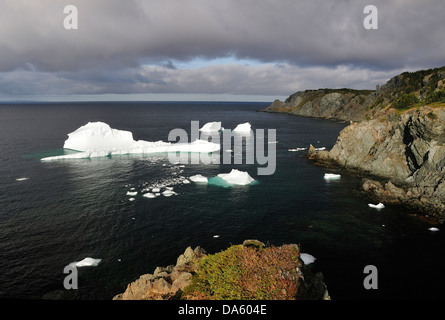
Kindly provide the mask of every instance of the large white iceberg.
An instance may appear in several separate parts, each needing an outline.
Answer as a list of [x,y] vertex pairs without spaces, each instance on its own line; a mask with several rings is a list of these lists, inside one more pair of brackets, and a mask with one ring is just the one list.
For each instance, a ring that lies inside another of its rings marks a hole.
[[136,154],[162,153],[169,152],[197,152],[208,153],[220,151],[220,144],[215,143],[203,140],[197,140],[191,143],[173,143],[160,141],[152,142],[141,140],[135,141],[131,132],[117,129],[112,129],[108,124],[101,122],[90,122],[69,134],[64,144],[64,149],[71,149],[79,152],[71,154],[43,158],[42,161],[47,161],[69,159],[76,159],[98,157],[103,157],[113,155]]
[[238,124],[236,128],[233,130],[234,132],[243,133],[250,133],[251,131],[251,124],[249,122],[245,122],[247,123]]
[[218,178],[219,177],[223,179],[228,183],[231,184],[242,185],[246,185],[251,183],[256,180],[254,180],[247,172],[240,171],[236,169],[232,169],[231,173],[225,174],[218,174]]
[[221,130],[222,129],[221,124],[221,122],[208,122],[210,123],[206,123],[200,130],[202,132],[217,132]]

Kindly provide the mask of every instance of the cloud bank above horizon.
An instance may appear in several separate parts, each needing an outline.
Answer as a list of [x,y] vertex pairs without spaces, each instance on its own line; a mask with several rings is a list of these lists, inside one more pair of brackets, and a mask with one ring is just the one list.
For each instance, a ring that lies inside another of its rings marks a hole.
[[[207,96],[259,97],[266,100],[270,97],[284,98],[298,90],[345,87],[359,89],[372,89],[378,84],[384,84],[389,78],[402,72],[445,66],[445,24],[441,21],[445,2],[438,0],[415,1],[411,0],[376,1],[372,2],[378,9],[379,27],[376,31],[363,28],[364,8],[369,2],[360,0],[321,1],[276,0],[272,1],[236,0],[125,0],[62,1],[58,0],[4,0],[0,5],[0,100],[37,98],[118,96],[123,97],[147,97],[158,95],[164,97]],[[64,8],[68,3],[78,7],[79,30],[66,30],[63,26]]]

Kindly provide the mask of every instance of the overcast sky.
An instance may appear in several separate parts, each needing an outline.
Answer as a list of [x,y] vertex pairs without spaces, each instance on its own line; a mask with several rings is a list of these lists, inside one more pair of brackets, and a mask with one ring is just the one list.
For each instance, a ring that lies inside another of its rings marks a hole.
[[[439,0],[243,0],[0,0],[0,101],[37,99],[42,100],[144,100],[233,100],[272,101],[276,98],[284,99],[294,92],[309,89],[346,87],[360,89],[371,89],[403,71],[412,71],[445,65],[445,1]],[[366,30],[362,23],[367,15],[362,10],[370,3],[378,8],[378,30]],[[65,5],[75,5],[78,10],[78,30],[65,30],[63,22],[67,15],[63,12]]]

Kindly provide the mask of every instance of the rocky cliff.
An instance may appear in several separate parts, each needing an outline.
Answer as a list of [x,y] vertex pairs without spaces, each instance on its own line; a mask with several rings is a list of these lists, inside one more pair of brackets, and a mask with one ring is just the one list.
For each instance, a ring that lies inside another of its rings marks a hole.
[[309,158],[321,163],[335,165],[360,172],[375,179],[364,178],[363,189],[373,198],[381,202],[402,204],[436,216],[443,222],[445,217],[445,67],[408,73],[403,73],[391,79],[384,85],[371,92],[344,89],[338,90],[313,90],[294,93],[284,103],[278,100],[263,111],[270,112],[283,112],[295,115],[333,119],[348,120],[352,122],[349,126],[342,130],[333,148],[329,151],[317,151],[311,147],[309,151]]
[[287,113],[292,115],[349,121],[358,121],[374,119],[383,117],[392,108],[403,110],[417,104],[441,102],[445,102],[445,67],[403,73],[392,78],[385,84],[381,86],[377,86],[375,90],[329,89],[299,91],[289,96],[284,102],[276,100],[269,106],[261,111],[268,112]]
[[367,175],[377,176],[379,179],[364,179],[363,188],[371,197],[381,202],[404,204],[429,214],[438,216],[443,222],[445,210],[445,108],[424,107],[412,109],[402,113],[395,112],[389,113],[385,119],[377,119],[353,123],[341,131],[336,143],[330,151],[322,151],[318,152],[311,148],[309,152],[309,158],[317,161],[328,162],[350,169],[357,170]]
[[299,246],[294,244],[279,247],[267,246],[257,240],[247,240],[241,245],[234,245],[223,251],[212,255],[208,254],[200,246],[193,249],[189,246],[183,254],[179,256],[175,265],[156,268],[153,274],[146,274],[128,285],[124,292],[115,296],[112,300],[202,300],[235,299],[239,300],[264,299],[279,299],[283,300],[296,299],[330,299],[321,273],[313,274],[300,256]]

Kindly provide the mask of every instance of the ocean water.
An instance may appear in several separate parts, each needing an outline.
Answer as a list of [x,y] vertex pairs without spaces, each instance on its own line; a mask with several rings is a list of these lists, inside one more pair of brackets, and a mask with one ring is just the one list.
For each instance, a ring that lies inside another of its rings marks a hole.
[[[314,272],[322,271],[332,299],[444,299],[445,259],[442,253],[445,229],[435,233],[428,230],[430,226],[405,209],[388,206],[382,210],[368,208],[369,201],[360,191],[361,178],[340,170],[335,171],[315,165],[304,157],[304,152],[288,152],[292,148],[313,146],[331,148],[344,124],[339,122],[257,112],[268,105],[263,103],[194,103],[100,102],[94,103],[40,103],[0,105],[0,298],[35,299],[47,298],[66,299],[109,299],[125,290],[126,285],[143,274],[153,272],[156,266],[175,264],[177,257],[189,246],[201,246],[211,254],[247,239],[257,239],[269,244],[300,243],[302,251],[315,256],[317,260],[311,266]],[[250,121],[253,129],[276,129],[276,170],[273,175],[258,176],[256,164],[175,164],[170,162],[165,154],[123,156],[50,162],[41,162],[40,158],[66,153],[62,148],[68,133],[90,121],[104,121],[114,128],[133,132],[134,138],[149,141],[166,140],[171,129],[180,128],[190,132],[190,121],[199,121],[201,126],[210,121],[222,121],[223,127],[233,129],[237,124]],[[253,185],[228,187],[210,184],[181,184],[182,180],[196,174],[212,177],[235,168],[248,172],[257,181]],[[102,259],[98,266],[78,268],[78,290],[64,290],[64,266],[87,257]],[[154,185],[172,186],[177,195],[150,199],[142,197],[142,189]],[[366,275],[363,268],[373,264],[378,270],[378,289],[366,290],[363,285]],[[341,179],[327,182],[323,177],[326,172],[341,173]],[[138,192],[133,202],[126,193],[132,189]]]

